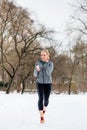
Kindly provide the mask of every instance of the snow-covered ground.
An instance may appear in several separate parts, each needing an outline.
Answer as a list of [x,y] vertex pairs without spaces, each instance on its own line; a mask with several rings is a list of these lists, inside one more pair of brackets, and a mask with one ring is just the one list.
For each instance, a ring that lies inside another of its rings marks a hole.
[[33,94],[25,93],[23,95],[15,93],[13,93],[8,95],[4,94],[6,93],[0,92],[0,130],[87,130],[87,95],[59,95],[51,94],[50,101],[50,105],[49,103],[48,109],[46,113],[45,118],[46,122],[44,124],[40,124],[39,119],[39,113],[37,107],[37,101],[38,97],[37,94]]

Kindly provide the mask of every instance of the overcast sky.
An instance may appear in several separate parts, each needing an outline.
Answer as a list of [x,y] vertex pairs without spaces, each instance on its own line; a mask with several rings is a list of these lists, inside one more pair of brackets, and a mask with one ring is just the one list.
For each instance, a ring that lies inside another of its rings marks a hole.
[[[74,0],[15,0],[15,2],[20,6],[24,6],[22,7],[29,9],[32,13],[34,17],[35,14],[38,21],[39,22],[46,26],[56,30],[58,32],[62,32],[64,28],[65,25],[66,27],[66,22],[67,22],[69,17],[72,13],[72,9],[70,5],[73,2],[71,1],[76,1]],[[60,34],[61,35],[57,35],[58,40],[61,37],[62,40],[63,33],[62,35]]]
[[31,10],[29,11],[33,11],[33,12],[36,16],[39,21],[43,24],[47,25],[49,27],[56,29],[58,32],[59,30],[59,29],[63,27],[68,19],[68,18],[70,15],[72,11],[71,12],[71,8],[69,4],[73,1],[71,0],[15,0],[15,1],[17,4],[29,9]]

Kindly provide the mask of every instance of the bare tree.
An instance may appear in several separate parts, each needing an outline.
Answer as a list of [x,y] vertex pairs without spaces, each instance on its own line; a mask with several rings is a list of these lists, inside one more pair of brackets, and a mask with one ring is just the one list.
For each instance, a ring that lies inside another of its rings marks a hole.
[[[11,2],[9,6],[6,6],[4,9],[4,7],[6,3],[6,1],[0,1],[0,44],[1,56],[1,60],[2,74],[2,80],[4,85],[4,61],[3,57],[4,53],[4,41],[7,39],[5,37],[6,29],[9,23],[8,19],[8,15],[10,11],[10,9],[12,5],[12,4]],[[8,5],[8,3],[6,4]],[[4,15],[3,16],[3,14],[4,14]]]
[[[6,93],[9,93],[10,89],[12,86],[15,79],[17,75],[21,76],[21,79],[24,85],[24,82],[28,76],[30,76],[31,71],[29,68],[28,72],[26,71],[25,66],[27,66],[31,67],[32,59],[27,59],[31,57],[29,56],[37,53],[37,51],[41,49],[40,45],[40,41],[42,38],[42,40],[46,39],[48,40],[52,40],[51,35],[54,31],[48,29],[41,25],[35,25],[33,20],[30,17],[30,15],[28,11],[20,7],[18,7],[12,2],[7,1],[9,0],[4,0],[0,2],[1,6],[1,16],[0,14],[1,23],[0,28],[2,29],[1,34],[1,55],[1,66],[5,72],[7,72],[8,77],[9,75],[9,85],[7,89]],[[21,68],[24,69],[23,74],[21,73],[20,72]]]
[[[71,60],[72,58],[73,64],[71,73],[72,77],[71,75],[71,80],[76,80],[76,83],[80,82],[81,80],[86,81],[83,79],[86,79],[86,74],[87,76],[86,70],[87,54],[87,1],[85,0],[81,0],[79,1],[75,1],[75,2],[72,6],[74,10],[74,12],[70,18],[70,22],[69,20],[67,28],[68,35],[70,38],[72,46],[70,50],[71,56]],[[68,85],[70,86],[69,89],[71,88],[71,83]],[[70,89],[69,92],[70,94]]]

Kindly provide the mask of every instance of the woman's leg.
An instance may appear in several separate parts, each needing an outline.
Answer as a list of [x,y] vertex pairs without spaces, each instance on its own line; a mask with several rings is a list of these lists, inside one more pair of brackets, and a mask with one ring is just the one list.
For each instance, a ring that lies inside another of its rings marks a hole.
[[47,107],[49,103],[49,99],[52,87],[52,84],[46,84],[44,87],[44,106],[43,111],[45,112],[46,111],[46,107]]
[[44,91],[43,86],[42,84],[37,84],[37,88],[38,96],[38,108],[39,110],[43,110],[43,95]]
[[37,84],[37,88],[38,96],[38,107],[40,114],[40,118],[41,118],[40,122],[43,123],[44,123],[44,119],[43,108],[43,97],[44,89],[42,84]]

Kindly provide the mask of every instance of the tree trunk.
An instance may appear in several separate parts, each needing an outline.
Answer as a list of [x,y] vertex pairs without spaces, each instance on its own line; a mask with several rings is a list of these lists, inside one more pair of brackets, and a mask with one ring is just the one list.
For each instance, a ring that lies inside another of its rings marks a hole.
[[12,77],[7,88],[6,93],[7,94],[9,94],[11,86],[13,81],[13,77]]
[[24,92],[25,87],[25,83],[23,79],[22,83],[23,87],[22,88],[21,94],[25,93]]
[[71,86],[72,78],[71,77],[69,84],[68,93],[70,96],[71,92]]
[[2,73],[2,77],[3,87],[4,85],[4,66],[3,53],[3,37],[1,40],[1,63]]

